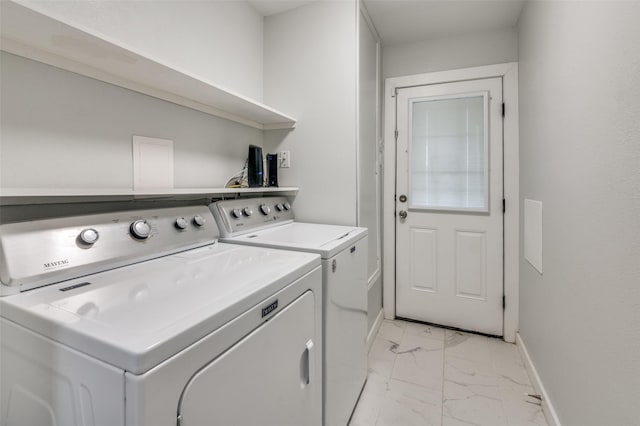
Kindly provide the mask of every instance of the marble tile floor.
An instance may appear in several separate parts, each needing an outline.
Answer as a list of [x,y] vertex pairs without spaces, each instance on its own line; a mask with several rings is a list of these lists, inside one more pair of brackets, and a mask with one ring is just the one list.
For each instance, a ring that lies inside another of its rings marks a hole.
[[368,379],[349,425],[356,426],[548,426],[538,402],[525,394],[534,392],[516,346],[497,339],[415,323],[398,320],[390,321],[385,320],[382,325],[370,350]]

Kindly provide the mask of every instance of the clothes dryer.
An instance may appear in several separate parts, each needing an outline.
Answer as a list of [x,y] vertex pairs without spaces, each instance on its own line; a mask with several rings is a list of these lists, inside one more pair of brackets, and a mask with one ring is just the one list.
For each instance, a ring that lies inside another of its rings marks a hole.
[[0,225],[0,328],[0,424],[11,426],[91,425],[96,426],[200,426],[206,424],[264,424],[321,426],[322,368],[321,278],[320,255],[218,243],[218,230],[207,206],[185,207],[112,213]]
[[323,293],[323,421],[326,426],[346,425],[355,407],[367,376],[367,352],[366,348],[367,326],[367,228],[297,222],[291,204],[283,197],[265,197],[218,201],[210,206],[221,232],[221,241],[242,245],[291,250],[320,254],[322,259]]

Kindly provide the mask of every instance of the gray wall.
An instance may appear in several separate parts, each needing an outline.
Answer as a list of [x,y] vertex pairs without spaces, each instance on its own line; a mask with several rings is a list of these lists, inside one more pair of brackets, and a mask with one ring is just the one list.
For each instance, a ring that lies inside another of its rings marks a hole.
[[265,60],[264,97],[266,103],[297,118],[295,131],[265,131],[265,147],[269,153],[288,149],[291,153],[291,168],[279,170],[279,184],[286,186],[299,186],[301,190],[295,200],[296,218],[303,221],[352,225],[356,224],[356,158],[357,34],[357,6],[355,1],[320,1],[265,18],[264,53]]
[[543,275],[539,274],[526,260],[520,260],[520,332],[562,424],[570,426],[637,425],[640,418],[640,222],[640,43],[640,2],[528,2],[519,23],[520,169],[521,197],[543,201]]
[[248,144],[262,144],[262,131],[215,117],[3,52],[0,57],[0,186],[7,188],[132,188],[132,134],[171,139],[174,143],[174,187],[219,187],[244,165]]
[[[220,187],[243,166],[249,144],[263,145],[263,135],[260,131],[238,124],[12,55],[2,52],[0,76],[2,95],[0,102],[0,186],[5,187],[55,188],[132,188],[132,158],[131,135],[140,135],[174,140],[174,187]],[[96,32],[170,65],[205,78],[244,95],[262,99],[263,71],[263,18],[246,2],[89,2],[76,0],[60,2],[38,1],[26,2],[45,13]]]
[[263,17],[245,1],[100,1],[72,0],[59,1],[41,0],[25,0],[28,5],[49,15],[102,35],[107,38],[166,64],[191,73],[237,93],[262,101],[263,92]]
[[[295,130],[265,132],[265,147],[268,152],[291,150],[291,169],[279,169],[280,185],[300,186],[301,190],[294,200],[297,220],[312,222],[367,226],[369,230],[369,328],[381,308],[381,281],[374,271],[378,268],[377,246],[380,238],[377,222],[376,176],[376,44],[364,21],[358,26],[358,5],[356,1],[325,1],[313,3],[282,13],[265,18],[265,56],[264,99],[269,105],[287,112],[298,119]],[[357,100],[362,103],[358,111]]]
[[517,33],[515,27],[453,37],[430,40],[408,44],[392,45],[383,47],[383,78],[462,68],[502,63],[515,62],[518,58]]

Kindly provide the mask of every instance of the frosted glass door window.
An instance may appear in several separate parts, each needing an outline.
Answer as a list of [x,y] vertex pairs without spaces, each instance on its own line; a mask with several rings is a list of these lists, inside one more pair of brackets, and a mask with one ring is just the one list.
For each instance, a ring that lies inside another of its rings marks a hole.
[[462,95],[463,96],[413,99],[410,100],[409,193],[410,207],[416,209],[460,210],[479,212],[488,212],[488,97],[486,93]]

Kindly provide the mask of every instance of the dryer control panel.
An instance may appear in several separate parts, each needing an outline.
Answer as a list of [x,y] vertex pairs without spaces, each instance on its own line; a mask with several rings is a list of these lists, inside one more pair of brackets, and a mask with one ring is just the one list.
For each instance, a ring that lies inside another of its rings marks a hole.
[[0,296],[11,294],[37,287],[178,252],[184,250],[214,243],[218,236],[218,230],[210,210],[205,206],[186,206],[149,210],[139,210],[41,220],[0,225]]
[[292,222],[295,218],[292,206],[286,197],[263,197],[261,198],[251,198],[231,200],[224,200],[211,204],[210,208],[218,225],[222,237],[238,236],[253,231],[280,224]]

